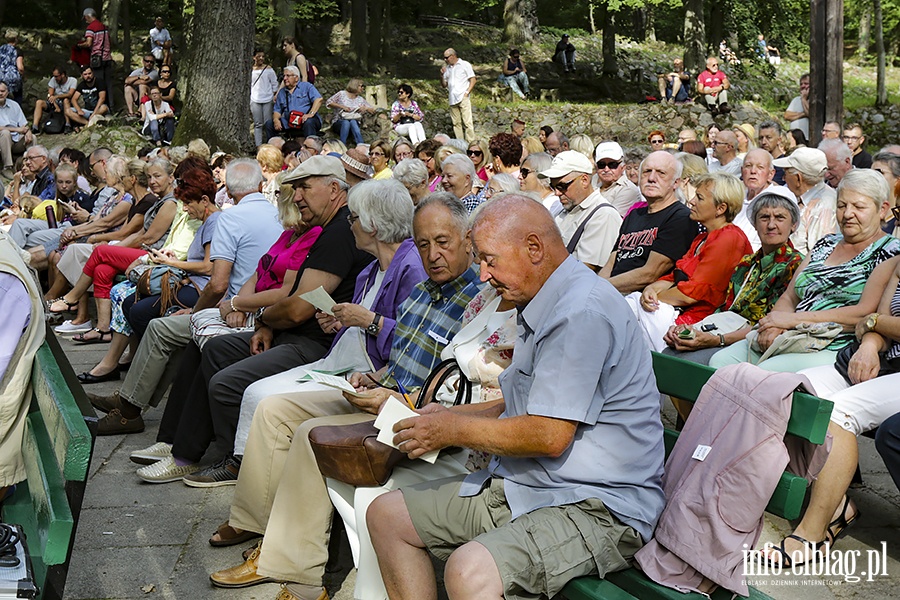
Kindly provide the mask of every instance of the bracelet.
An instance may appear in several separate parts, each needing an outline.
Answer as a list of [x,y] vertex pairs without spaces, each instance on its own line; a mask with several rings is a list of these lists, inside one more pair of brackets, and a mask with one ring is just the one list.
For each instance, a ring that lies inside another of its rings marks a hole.
[[238,312],[238,309],[235,307],[234,300],[237,296],[232,296],[229,301],[231,310],[233,312]]
[[725,336],[720,333],[716,334],[718,335],[720,343],[719,342],[719,347],[725,347],[726,345],[725,340]]

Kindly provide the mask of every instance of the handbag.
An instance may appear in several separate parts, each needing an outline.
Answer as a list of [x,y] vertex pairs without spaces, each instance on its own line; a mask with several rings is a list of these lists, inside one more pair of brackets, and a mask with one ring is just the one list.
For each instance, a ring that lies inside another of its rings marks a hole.
[[[309,431],[309,440],[320,471],[322,475],[358,487],[370,487],[381,486],[390,478],[393,468],[401,461],[407,459],[406,454],[377,440],[378,433],[373,420],[349,425],[318,426]],[[422,387],[416,407],[419,408],[437,399],[437,392],[458,374],[458,383],[453,401],[454,405],[471,403],[472,383],[466,378],[455,359],[451,358],[441,362],[431,372]]]
[[791,353],[813,353],[824,349],[833,342],[835,338],[843,332],[843,325],[832,322],[824,323],[801,323],[794,328],[781,333],[764,352],[758,344],[758,330],[755,329],[748,333],[747,338],[749,348],[763,355],[755,363],[749,355],[747,361],[756,364],[774,356]]
[[[840,350],[835,360],[834,367],[838,372],[849,384],[854,385],[850,379],[848,373],[850,359],[858,350],[860,346],[859,341],[854,342]],[[900,358],[886,359],[886,353],[879,353],[879,371],[876,377],[879,377],[900,372]]]
[[293,129],[296,128],[301,128],[303,124],[303,117],[305,113],[301,111],[295,110],[291,110],[288,117],[288,127]]
[[170,308],[177,306],[181,308],[191,308],[180,302],[177,295],[181,288],[187,284],[193,285],[185,271],[181,269],[167,265],[148,265],[148,269],[143,270],[135,283],[136,287],[135,301],[140,300],[141,296],[159,296],[157,303],[160,307],[160,315],[166,315]]
[[102,68],[103,64],[102,58],[100,54],[95,54],[90,57],[90,67],[93,69],[98,69]]
[[340,118],[344,120],[358,120],[362,119],[362,114],[358,112],[354,111],[340,111]]
[[415,122],[415,120],[412,116],[404,115],[406,116],[401,116],[398,122],[398,124],[402,125],[403,124],[411,124]]
[[706,332],[712,332],[724,334],[730,333],[742,329],[750,324],[748,320],[738,313],[731,311],[724,311],[711,314],[702,320],[696,323],[692,327],[696,330]]
[[248,316],[244,327],[236,328],[231,328],[222,318],[219,308],[208,308],[192,313],[190,324],[192,340],[198,347],[202,349],[206,342],[215,337],[237,333],[252,332],[254,328],[255,315],[251,313]]

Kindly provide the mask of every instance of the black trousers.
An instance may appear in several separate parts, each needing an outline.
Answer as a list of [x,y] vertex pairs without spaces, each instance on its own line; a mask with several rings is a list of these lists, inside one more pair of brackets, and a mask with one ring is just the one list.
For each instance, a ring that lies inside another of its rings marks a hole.
[[879,426],[876,434],[875,443],[876,448],[884,461],[893,480],[898,489],[900,489],[900,412],[887,419]]
[[326,354],[328,347],[304,337],[286,333],[277,336],[272,349],[251,357],[249,344],[252,332],[217,337],[207,342],[202,352],[192,342],[186,349],[170,392],[157,440],[173,444],[173,456],[199,463],[213,439],[232,451],[243,393],[249,385],[266,377],[315,361]]

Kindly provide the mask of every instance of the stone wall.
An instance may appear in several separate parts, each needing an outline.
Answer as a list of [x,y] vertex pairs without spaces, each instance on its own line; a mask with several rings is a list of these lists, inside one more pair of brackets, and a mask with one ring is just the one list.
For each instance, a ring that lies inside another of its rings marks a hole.
[[887,145],[900,143],[900,106],[895,104],[879,109],[867,107],[845,112],[844,124],[856,123],[860,124],[867,138],[866,142],[867,150],[874,155],[877,150]]

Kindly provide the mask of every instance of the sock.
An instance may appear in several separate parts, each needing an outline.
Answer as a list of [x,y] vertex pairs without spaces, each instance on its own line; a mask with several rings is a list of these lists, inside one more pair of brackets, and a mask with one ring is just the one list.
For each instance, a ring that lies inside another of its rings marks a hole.
[[119,406],[121,414],[127,419],[135,419],[141,415],[141,409],[129,403],[125,400],[120,397],[119,400]]
[[175,464],[180,467],[183,466],[187,466],[193,464],[193,461],[188,460],[173,456]]
[[296,583],[288,583],[286,586],[290,592],[302,600],[317,600],[321,597],[323,589],[322,586],[318,586]]

